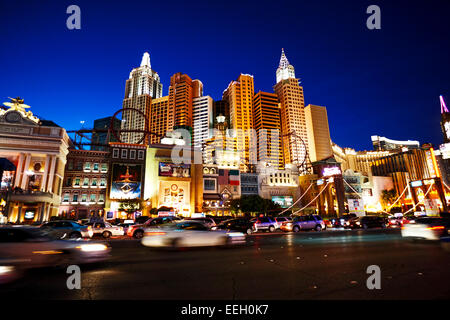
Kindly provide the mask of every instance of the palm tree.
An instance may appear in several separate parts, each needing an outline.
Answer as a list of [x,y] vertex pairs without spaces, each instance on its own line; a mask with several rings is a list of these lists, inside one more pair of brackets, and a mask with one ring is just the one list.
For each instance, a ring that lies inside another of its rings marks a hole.
[[388,209],[396,200],[398,196],[396,191],[395,189],[386,190],[386,189],[381,191],[381,202],[384,208],[384,209]]

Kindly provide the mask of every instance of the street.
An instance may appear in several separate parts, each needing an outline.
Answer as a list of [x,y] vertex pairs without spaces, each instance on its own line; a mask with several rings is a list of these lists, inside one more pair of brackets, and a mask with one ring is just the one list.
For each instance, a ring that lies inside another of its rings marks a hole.
[[[10,299],[162,299],[219,300],[268,299],[447,299],[450,295],[450,253],[443,250],[439,243],[414,242],[400,238],[400,229],[375,229],[371,230],[336,231],[264,234],[248,236],[246,245],[232,248],[209,248],[185,249],[178,251],[156,250],[145,247],[138,240],[110,240],[112,255],[110,262],[92,266],[81,266],[82,273],[81,290],[70,290],[66,288],[67,270],[34,270],[23,278],[0,289],[0,297]],[[365,284],[369,275],[365,272],[369,265],[378,265],[381,269],[381,290],[369,290]]]

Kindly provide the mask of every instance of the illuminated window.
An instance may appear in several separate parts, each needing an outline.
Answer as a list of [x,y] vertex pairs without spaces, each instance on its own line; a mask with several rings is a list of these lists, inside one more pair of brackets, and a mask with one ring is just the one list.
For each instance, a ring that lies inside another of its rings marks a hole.
[[113,149],[113,158],[119,158],[119,149],[115,149],[117,148]]
[[121,158],[127,158],[127,149],[122,149],[121,154]]

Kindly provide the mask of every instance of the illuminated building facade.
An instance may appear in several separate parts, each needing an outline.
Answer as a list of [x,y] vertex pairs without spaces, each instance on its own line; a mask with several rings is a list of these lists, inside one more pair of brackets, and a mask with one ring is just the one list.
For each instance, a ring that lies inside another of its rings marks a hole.
[[231,129],[234,129],[234,136],[236,139],[236,149],[239,153],[241,162],[240,166],[240,170],[244,172],[249,172],[251,164],[256,164],[257,161],[256,138],[252,133],[253,127],[253,107],[254,85],[253,76],[245,74],[241,74],[236,81],[232,81],[224,92],[223,95],[223,100],[228,102],[230,113],[230,121]]
[[205,146],[203,154],[203,162],[206,164],[216,164],[221,169],[239,169],[241,163],[240,160],[240,153],[236,149],[236,137],[231,137],[228,130],[228,126],[225,116],[218,116],[212,137],[205,142]]
[[136,144],[118,143],[110,143],[109,164],[109,171],[106,194],[106,201],[105,205],[106,219],[134,219],[143,214],[145,207],[145,199],[144,194],[148,184],[152,182],[144,180],[145,175],[147,147],[141,144]]
[[[444,99],[441,95],[440,97],[441,113],[441,121],[440,121],[443,138],[444,143],[440,145],[439,150],[436,151],[437,161],[438,159],[438,164],[441,170],[443,182],[448,186],[450,186],[450,113],[446,106]],[[450,191],[449,187],[446,187],[446,191],[449,192]]]
[[199,97],[203,96],[203,84],[198,80],[192,80],[188,75],[181,73],[176,73],[171,77],[169,91],[169,111],[168,124],[169,130],[180,128],[192,128],[193,112],[193,99]]
[[175,213],[185,217],[189,217],[194,213],[202,212],[203,198],[203,165],[194,161],[198,155],[199,151],[196,151],[191,147],[180,152],[181,157],[187,149],[191,152],[191,164],[174,164],[171,156],[174,145],[160,145],[150,145],[147,149],[145,176],[145,185],[144,198],[149,208],[157,208],[166,207]]
[[258,91],[254,96],[253,103],[253,126],[256,131],[258,140],[257,143],[257,158],[258,162],[263,161],[281,169],[284,167],[283,153],[281,143],[281,131],[280,108],[276,94]]
[[[286,164],[291,163],[300,164],[304,162],[307,154],[309,142],[306,128],[305,107],[304,101],[303,88],[299,83],[299,79],[295,78],[294,66],[290,65],[283,50],[282,53],[279,66],[277,70],[277,82],[274,88],[276,94],[281,105],[281,133],[282,133],[284,160]],[[290,134],[293,132],[303,140],[306,147],[301,143],[297,141],[295,137]]]
[[168,131],[172,130],[172,128],[169,129],[168,121],[169,117],[169,103],[168,105],[169,97],[165,96],[160,98],[152,99],[151,108],[151,115],[150,119],[151,119],[149,126],[151,132],[156,134],[154,135],[150,135],[149,140],[151,144],[157,144],[161,142],[161,137],[163,137]]
[[308,136],[309,157],[312,162],[324,159],[331,157],[333,153],[332,151],[330,134],[326,107],[309,104],[304,108],[305,114],[306,124]]
[[416,149],[420,148],[420,144],[419,141],[415,141],[409,140],[405,141],[401,141],[389,139],[385,137],[376,136],[372,136],[371,138],[373,145],[373,150],[378,151],[388,151],[402,149]]
[[[424,144],[421,149],[415,149],[396,153],[382,158],[373,162],[371,166],[373,176],[389,176],[393,179],[395,190],[399,196],[407,186],[408,190],[400,200],[404,207],[419,203],[419,201],[423,201],[424,206],[427,212],[436,214],[440,210],[447,211],[447,205],[440,172],[437,163],[433,148]],[[425,196],[430,187],[429,195]]]
[[[131,110],[125,110],[122,115],[122,129],[131,130],[149,130],[149,124],[144,117],[147,117],[151,122],[150,115],[150,111],[152,98],[158,98],[162,97],[162,86],[159,75],[151,69],[149,53],[145,52],[143,56],[140,67],[134,69],[130,72],[129,79],[126,81],[125,96],[122,107],[127,108],[136,109],[138,112]],[[143,140],[144,134],[137,132],[123,132],[121,138],[122,142],[135,144],[139,143],[148,144],[148,139],[146,136]]]
[[47,221],[58,214],[61,196],[66,159],[70,144],[70,140],[65,130],[52,122],[38,119],[31,111],[25,111],[29,106],[23,104],[23,99],[15,98],[9,103],[4,103],[9,109],[0,109],[0,158],[5,158],[16,167],[14,175],[7,175],[12,172],[3,172],[3,178],[8,178],[1,184],[9,183],[10,192],[7,205],[4,209],[9,222],[28,224]]
[[109,164],[109,151],[82,150],[70,149],[67,157],[67,161],[64,173],[64,178],[61,199],[61,204],[59,210],[59,215],[65,218],[74,219],[83,219],[95,216],[104,217],[104,209],[106,198],[106,191],[108,186]]
[[205,144],[211,133],[210,130],[213,126],[213,99],[209,96],[204,96],[200,97],[193,98],[193,132],[192,143],[194,147],[200,150],[204,150]]

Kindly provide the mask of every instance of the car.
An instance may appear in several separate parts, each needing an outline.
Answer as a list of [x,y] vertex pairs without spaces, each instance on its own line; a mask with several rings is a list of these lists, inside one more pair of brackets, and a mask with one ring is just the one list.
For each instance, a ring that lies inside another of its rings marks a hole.
[[173,222],[174,221],[181,220],[180,218],[172,216],[169,216],[165,217],[161,217],[153,218],[148,220],[143,224],[138,224],[130,225],[127,231],[127,235],[131,237],[133,237],[137,239],[141,239],[143,236],[146,228]]
[[92,238],[93,234],[94,234],[91,226],[82,225],[76,222],[69,220],[56,220],[58,221],[53,221],[42,224],[40,228],[52,234],[52,236],[60,238],[68,238],[72,239],[81,238]]
[[283,223],[280,229],[284,231],[289,231],[298,232],[301,230],[314,230],[318,231],[325,230],[326,226],[322,218],[318,215],[306,215],[304,216],[298,216],[294,217],[292,221],[284,222]]
[[253,232],[253,224],[250,220],[243,218],[238,218],[236,219],[232,219],[224,221],[215,226],[212,227],[211,230],[221,230],[234,231],[246,233],[248,235],[252,234]]
[[366,215],[368,216],[363,216],[351,219],[347,222],[349,223],[345,225],[346,228],[355,229],[360,228],[364,229],[373,228],[385,228],[389,225],[385,218],[377,216],[371,215]]
[[141,242],[144,246],[151,247],[169,247],[173,248],[194,247],[219,246],[226,246],[243,243],[245,242],[245,235],[240,232],[229,232],[225,230],[217,230],[213,231],[206,227],[203,223],[192,220],[185,220],[160,226],[157,228],[147,229]]
[[201,222],[207,226],[209,228],[216,226],[216,222],[211,218],[205,217],[197,217],[195,218],[189,218],[186,220],[192,220]]
[[350,214],[345,214],[340,217],[336,218],[334,221],[333,227],[337,228],[341,227],[340,228],[344,227],[344,228],[349,225],[349,220],[354,219],[352,218],[357,218],[357,215],[353,213],[348,213]]
[[60,239],[52,236],[51,230],[47,229],[27,227],[4,227],[0,229],[0,257],[11,261],[8,266],[20,270],[39,267],[64,266],[65,265],[90,263],[106,261],[110,256],[111,248],[105,244],[97,241],[79,239],[73,240]]
[[143,224],[149,220],[150,219],[152,218],[148,216],[141,216],[137,218],[136,217],[135,223],[138,224]]
[[450,233],[450,218],[436,217],[420,217],[415,219],[415,223],[409,223],[402,226],[401,233],[402,237],[406,238],[417,239],[435,240],[439,240],[443,237],[448,237]]
[[271,217],[259,217],[251,220],[253,223],[253,230],[256,232],[260,230],[265,231],[274,232],[276,229],[277,223],[275,219]]
[[124,232],[124,235],[126,235],[129,227],[135,224],[136,223],[130,222],[126,222],[128,223],[123,222],[125,223],[118,223],[117,226],[122,227]]
[[94,235],[100,235],[104,238],[109,238],[112,236],[122,236],[124,235],[124,231],[123,227],[119,226],[114,226],[107,222],[96,222],[94,223],[88,223],[85,225],[91,226],[93,231]]
[[277,229],[281,229],[280,228],[283,222],[293,221],[291,217],[275,217],[276,224],[275,228]]

